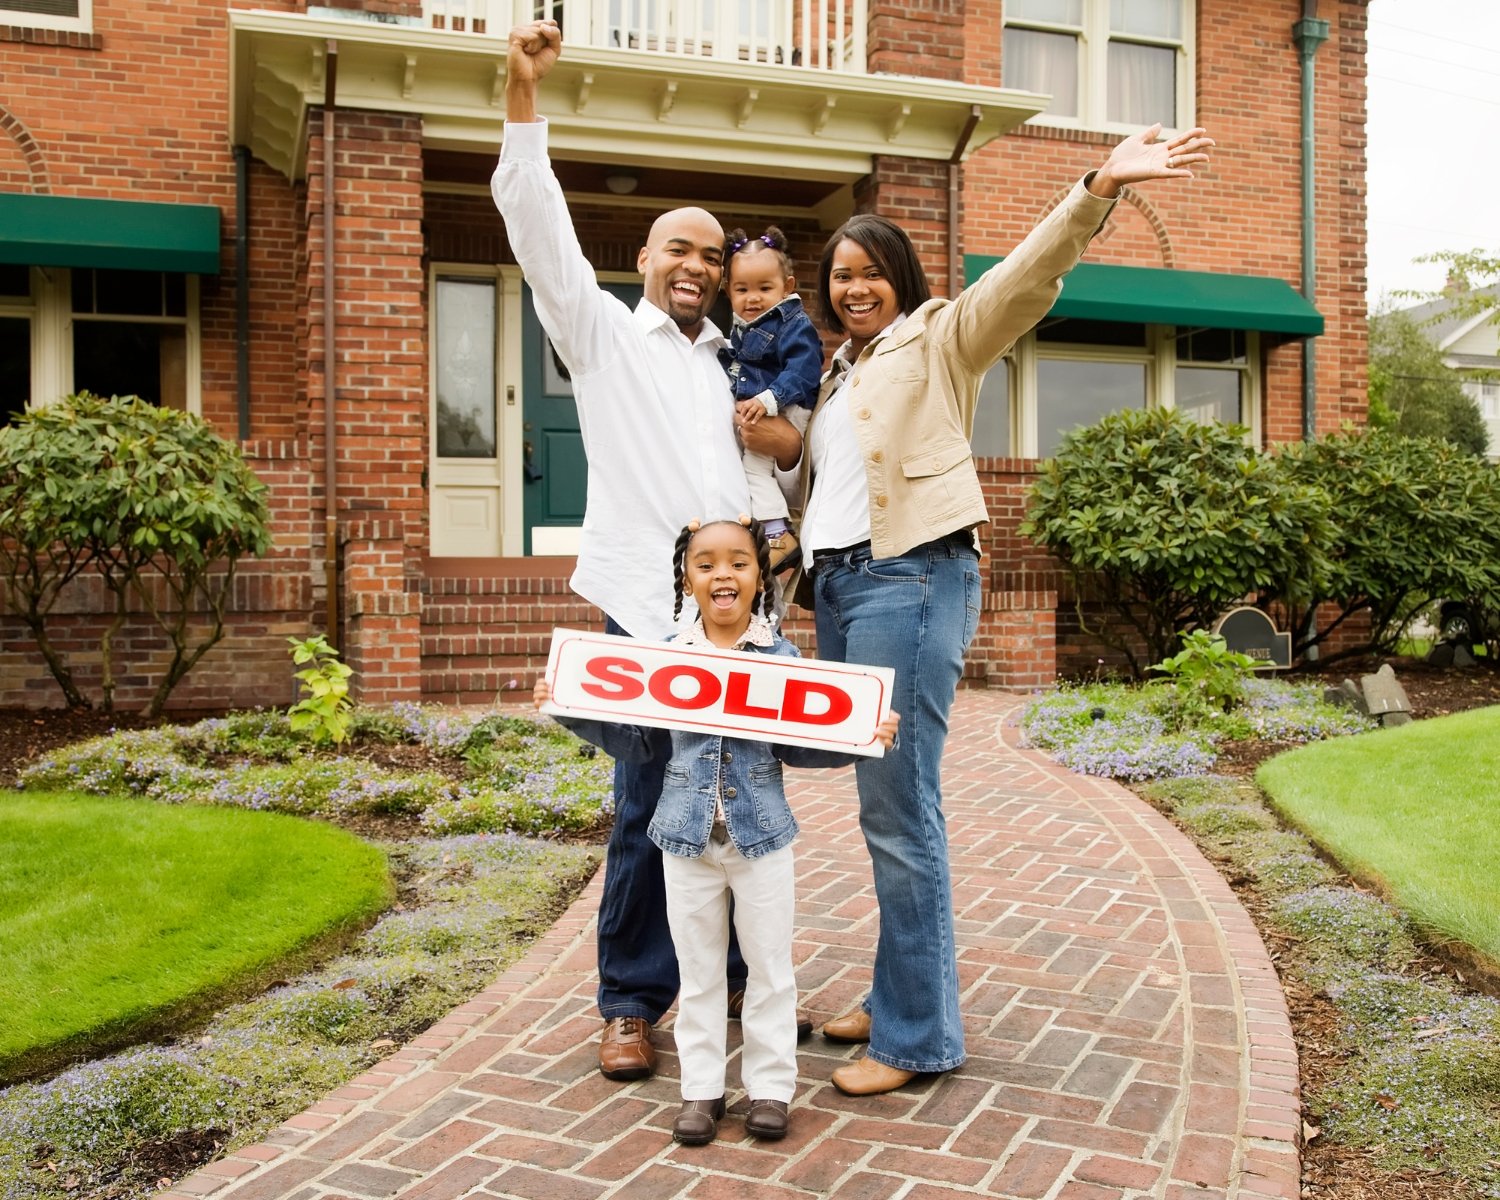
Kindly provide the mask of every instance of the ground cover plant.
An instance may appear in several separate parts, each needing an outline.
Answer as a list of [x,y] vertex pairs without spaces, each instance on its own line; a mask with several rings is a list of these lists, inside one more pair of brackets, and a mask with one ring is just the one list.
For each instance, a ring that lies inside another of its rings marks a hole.
[[[149,1044],[0,1090],[0,1200],[137,1197],[234,1146],[250,1143],[399,1046],[489,983],[561,911],[598,865],[598,851],[576,842],[600,836],[609,826],[610,765],[559,727],[502,712],[459,712],[407,705],[393,709],[353,711],[343,747],[313,749],[279,713],[241,714],[184,726],[129,730],[40,753],[18,771],[26,799],[66,778],[73,792],[155,800],[155,813],[265,808],[310,816],[380,837],[398,888],[397,903],[333,961]],[[551,840],[523,837],[506,824],[512,821]],[[317,829],[313,821],[287,821],[301,830]],[[66,887],[65,873],[53,869],[53,884]]]
[[[1371,725],[1321,704],[1322,683],[1292,684],[1249,680],[1239,706],[1226,713],[1201,705],[1196,714],[1159,688],[1101,684],[1061,689],[1033,700],[1022,717],[1026,737],[1075,769],[1126,781],[1180,825],[1223,870],[1255,918],[1282,976],[1298,1040],[1309,1142],[1303,1157],[1303,1196],[1371,1200],[1398,1195],[1434,1200],[1500,1196],[1500,1002],[1467,986],[1467,971],[1429,953],[1423,942],[1433,925],[1361,888],[1302,834],[1282,824],[1261,790],[1243,775],[1272,750],[1317,741],[1263,766],[1269,780],[1303,776],[1308,761],[1372,759],[1365,789],[1345,805],[1387,814],[1398,826],[1385,840],[1398,859],[1416,842],[1448,841],[1432,855],[1467,856],[1458,884],[1493,910],[1495,870],[1482,862],[1494,838],[1472,823],[1457,832],[1433,811],[1409,827],[1407,801],[1372,802],[1396,780],[1408,781],[1431,811],[1442,808],[1449,789],[1431,773],[1435,761],[1482,776],[1489,753],[1473,753],[1483,736],[1493,743],[1500,707],[1343,738]],[[1465,688],[1437,688],[1429,674],[1413,681],[1433,688],[1437,701],[1418,702],[1419,715],[1441,715],[1456,703],[1500,701],[1500,680],[1472,672]],[[1425,880],[1435,909],[1446,874]],[[1474,792],[1493,798],[1495,779],[1486,787],[1475,778]],[[1428,871],[1452,868],[1429,856]],[[1301,793],[1320,796],[1322,786],[1308,784]]]
[[203,808],[169,810],[139,801],[45,794],[0,795],[0,961],[5,964],[6,1013],[0,1028],[0,1082],[34,1072],[82,1049],[95,1050],[178,1023],[235,991],[267,982],[264,973],[319,942],[354,930],[388,905],[392,891],[382,851],[332,826],[308,826],[285,817]]

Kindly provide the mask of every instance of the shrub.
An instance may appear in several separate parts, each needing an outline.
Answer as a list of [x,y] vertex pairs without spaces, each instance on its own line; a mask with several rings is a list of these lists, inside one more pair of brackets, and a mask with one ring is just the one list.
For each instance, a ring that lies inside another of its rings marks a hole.
[[[1317,586],[1287,601],[1295,654],[1322,643],[1356,613],[1369,613],[1370,639],[1329,656],[1328,662],[1349,655],[1394,653],[1407,624],[1435,597],[1473,599],[1481,609],[1500,595],[1500,473],[1492,466],[1444,442],[1375,430],[1343,433],[1282,448],[1277,458],[1278,473],[1290,484],[1323,491],[1336,532],[1328,541],[1328,570],[1310,577]],[[1313,627],[1316,607],[1326,602],[1338,607],[1338,616],[1319,630]]]
[[339,652],[326,641],[323,634],[306,639],[288,638],[294,663],[303,668],[295,673],[304,696],[289,708],[288,719],[293,732],[307,735],[315,744],[331,742],[338,746],[348,736],[352,703],[348,694],[353,669],[339,660]]
[[1223,637],[1200,629],[1184,636],[1182,651],[1149,668],[1164,675],[1162,682],[1173,696],[1173,715],[1178,727],[1205,716],[1227,713],[1244,700],[1246,683],[1254,666],[1254,659],[1229,649]]
[[1085,630],[1122,652],[1137,678],[1144,670],[1133,639],[1105,626],[1090,628],[1084,613],[1084,598],[1095,593],[1144,644],[1147,664],[1172,655],[1182,631],[1210,626],[1221,611],[1254,592],[1299,593],[1323,573],[1323,549],[1330,536],[1326,501],[1315,487],[1289,479],[1245,443],[1243,428],[1196,422],[1174,410],[1124,410],[1066,436],[1056,457],[1047,462],[1031,490],[1023,530],[1061,560],[1071,574]]
[[173,688],[223,636],[224,616],[240,557],[262,554],[271,545],[265,491],[234,446],[197,417],[131,397],[104,399],[83,393],[21,414],[0,431],[0,578],[9,604],[26,625],[71,707],[87,706],[65,655],[48,634],[47,621],[64,587],[84,572],[98,573],[114,601],[114,613],[100,640],[103,707],[111,711],[116,685],[112,642],[135,600],[167,634],[173,653],[149,704],[148,715],[159,716]]

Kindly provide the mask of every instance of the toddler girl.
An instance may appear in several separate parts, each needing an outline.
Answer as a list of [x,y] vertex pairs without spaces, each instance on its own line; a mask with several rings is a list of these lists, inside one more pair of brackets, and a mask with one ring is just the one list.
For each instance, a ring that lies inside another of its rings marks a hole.
[[[775,225],[758,237],[750,239],[741,228],[730,232],[724,248],[724,285],[731,303],[733,318],[729,349],[719,352],[730,377],[738,414],[751,424],[766,416],[785,415],[801,430],[806,426],[817,396],[823,363],[822,341],[798,297],[786,237]],[[776,480],[774,461],[768,456],[744,450],[742,458],[750,491],[752,515],[763,523],[772,551],[771,572],[793,565],[798,542],[787,523],[788,507]]]
[[[651,756],[653,740],[670,735],[672,754],[648,836],[662,851],[669,925],[678,958],[681,983],[676,1031],[683,1105],[672,1126],[678,1142],[696,1145],[713,1141],[725,1109],[727,990],[725,972],[732,896],[734,924],[749,972],[741,1020],[744,1040],[742,1075],[749,1102],[746,1130],[759,1139],[784,1137],[796,1078],[796,987],[792,959],[795,891],[791,843],[798,830],[782,787],[781,764],[812,767],[841,766],[856,761],[853,755],[696,732],[659,730],[559,716],[558,721],[618,759],[641,761]],[[744,516],[739,521],[694,522],[682,530],[675,545],[674,564],[678,615],[684,594],[696,600],[700,616],[675,642],[793,657],[797,648],[774,630],[769,620],[775,589],[768,542],[760,524]],[[900,718],[893,712],[879,728],[879,741],[890,747]],[[551,697],[547,682],[539,680],[534,693],[538,707]]]

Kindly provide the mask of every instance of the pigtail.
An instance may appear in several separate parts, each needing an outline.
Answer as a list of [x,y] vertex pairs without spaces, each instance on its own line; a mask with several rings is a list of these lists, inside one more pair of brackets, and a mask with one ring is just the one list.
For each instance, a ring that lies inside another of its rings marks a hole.
[[674,600],[673,624],[680,618],[684,594],[686,552],[692,537],[699,527],[699,521],[693,521],[681,529],[674,544],[673,559],[675,599]]
[[772,621],[777,590],[774,576],[771,571],[770,564],[771,547],[762,522],[751,517],[745,524],[751,536],[756,552],[761,586],[757,598],[757,607],[766,620]]

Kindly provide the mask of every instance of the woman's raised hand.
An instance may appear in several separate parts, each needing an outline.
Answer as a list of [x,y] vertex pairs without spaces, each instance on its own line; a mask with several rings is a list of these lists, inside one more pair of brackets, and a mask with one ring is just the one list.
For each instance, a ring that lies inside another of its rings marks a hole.
[[1089,184],[1089,191],[1106,198],[1113,198],[1122,186],[1158,179],[1194,178],[1193,168],[1209,163],[1208,149],[1216,144],[1202,128],[1193,128],[1161,141],[1157,140],[1162,128],[1158,123],[1128,138],[1115,147],[1105,164],[1097,171]]

